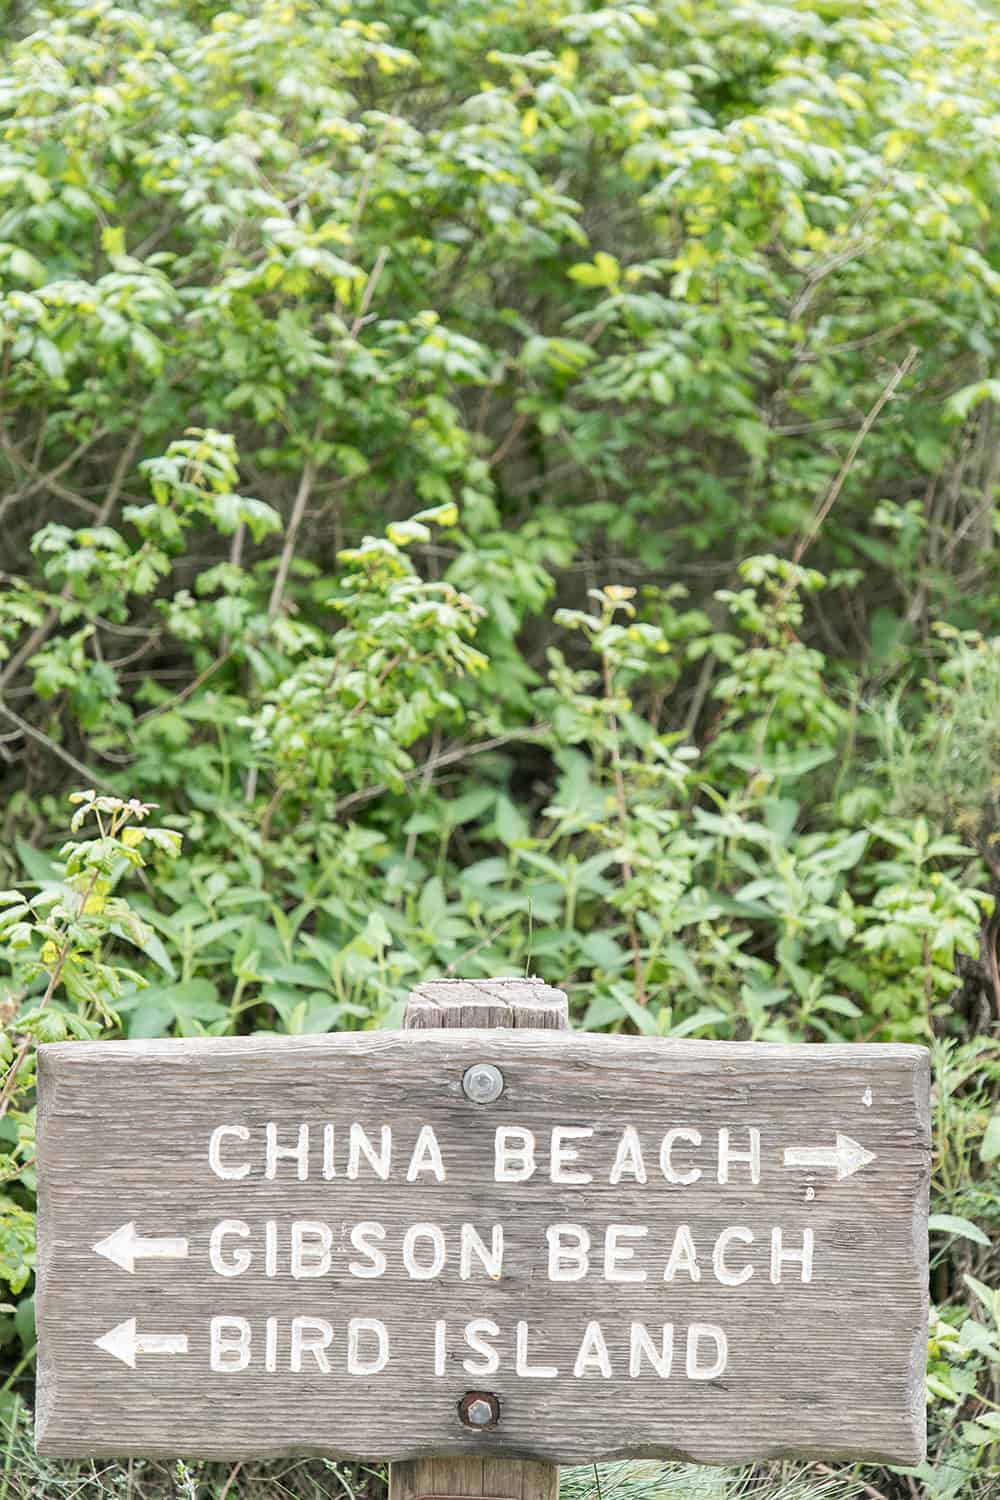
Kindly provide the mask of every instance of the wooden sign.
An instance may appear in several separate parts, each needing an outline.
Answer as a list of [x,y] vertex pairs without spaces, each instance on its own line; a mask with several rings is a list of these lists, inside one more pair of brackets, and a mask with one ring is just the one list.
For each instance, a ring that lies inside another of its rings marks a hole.
[[37,1445],[42,1454],[249,1457],[310,1453],[385,1460],[474,1453],[573,1462],[627,1455],[732,1462],[787,1454],[916,1463],[923,1453],[929,1143],[927,1052],[911,1046],[729,1044],[528,1031],[455,1031],[57,1044],[40,1052]]

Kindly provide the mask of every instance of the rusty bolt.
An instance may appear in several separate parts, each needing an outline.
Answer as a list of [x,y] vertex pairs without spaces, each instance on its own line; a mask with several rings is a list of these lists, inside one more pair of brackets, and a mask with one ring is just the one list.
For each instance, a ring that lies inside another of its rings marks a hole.
[[465,1394],[459,1402],[459,1416],[464,1425],[477,1429],[484,1429],[497,1425],[499,1418],[499,1400],[495,1394],[473,1391]]

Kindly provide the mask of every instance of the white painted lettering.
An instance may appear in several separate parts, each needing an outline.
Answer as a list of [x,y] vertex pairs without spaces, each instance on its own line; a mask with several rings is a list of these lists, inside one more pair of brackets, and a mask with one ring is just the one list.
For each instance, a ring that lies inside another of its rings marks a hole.
[[515,1335],[515,1372],[517,1376],[525,1378],[555,1378],[559,1373],[557,1367],[550,1365],[541,1365],[531,1366],[529,1358],[528,1342],[529,1324],[524,1320],[516,1322]]
[[674,1341],[674,1328],[672,1323],[662,1324],[661,1345],[658,1350],[645,1324],[633,1321],[630,1326],[630,1349],[629,1374],[631,1378],[637,1378],[641,1373],[643,1356],[647,1359],[657,1375],[662,1378],[667,1378],[670,1374],[672,1365]]
[[589,1184],[593,1179],[591,1173],[572,1170],[568,1169],[568,1164],[579,1160],[579,1151],[574,1147],[566,1143],[572,1140],[580,1140],[593,1137],[593,1127],[567,1127],[554,1127],[551,1134],[550,1165],[550,1180],[555,1183],[577,1185]]
[[377,1150],[361,1125],[354,1121],[350,1126],[347,1177],[355,1181],[359,1175],[362,1154],[377,1176],[384,1181],[389,1179],[391,1160],[391,1128],[384,1124],[380,1129],[380,1143]]
[[249,1365],[251,1357],[251,1325],[247,1319],[238,1317],[212,1317],[210,1324],[210,1367],[212,1371],[226,1373],[240,1372]]
[[660,1156],[660,1163],[662,1174],[667,1181],[676,1185],[689,1185],[699,1180],[702,1175],[701,1168],[693,1167],[685,1171],[677,1171],[673,1165],[672,1158],[673,1147],[677,1141],[683,1141],[696,1147],[702,1144],[702,1136],[698,1130],[681,1127],[677,1127],[666,1132],[661,1143]]
[[280,1159],[290,1159],[296,1161],[298,1181],[306,1181],[308,1176],[309,1129],[307,1123],[301,1123],[298,1129],[296,1146],[291,1147],[278,1145],[277,1126],[274,1122],[267,1122],[265,1129],[266,1154],[265,1177],[272,1180],[276,1178]]
[[[366,1376],[378,1374],[389,1362],[389,1339],[385,1324],[376,1318],[359,1317],[350,1319],[348,1326],[347,1364],[348,1374]],[[377,1342],[377,1353],[366,1357],[361,1353],[361,1339],[363,1334],[373,1334]]]
[[372,1279],[385,1275],[387,1260],[383,1251],[368,1241],[384,1241],[386,1232],[383,1224],[377,1221],[362,1221],[353,1225],[350,1236],[351,1247],[368,1257],[368,1264],[358,1261],[350,1261],[348,1268],[350,1274],[360,1279]]
[[639,1225],[611,1224],[606,1228],[604,1247],[604,1279],[613,1282],[640,1282],[646,1280],[646,1271],[636,1266],[624,1266],[623,1262],[634,1260],[635,1250],[631,1245],[623,1245],[618,1242],[623,1239],[641,1239],[649,1233],[647,1227]]
[[333,1236],[330,1225],[317,1221],[294,1221],[291,1227],[291,1273],[294,1279],[316,1278],[325,1275],[330,1271]]
[[740,1241],[746,1244],[753,1243],[754,1235],[750,1229],[742,1226],[732,1226],[723,1230],[718,1237],[713,1248],[713,1269],[716,1279],[723,1285],[736,1286],[746,1282],[753,1274],[753,1267],[749,1263],[736,1272],[731,1270],[726,1266],[725,1253],[731,1241]]
[[591,1320],[587,1326],[576,1359],[573,1372],[575,1378],[581,1378],[595,1366],[603,1378],[611,1378],[612,1373],[609,1353],[600,1323]]
[[780,1284],[782,1267],[786,1263],[801,1265],[801,1281],[805,1283],[811,1282],[813,1269],[814,1233],[811,1228],[803,1229],[802,1250],[784,1249],[783,1244],[781,1227],[774,1226],[771,1233],[771,1250],[770,1279],[773,1284]]
[[238,1180],[247,1176],[251,1169],[249,1162],[237,1166],[226,1166],[221,1159],[221,1144],[226,1137],[231,1137],[242,1142],[250,1141],[250,1132],[245,1126],[223,1125],[213,1130],[209,1142],[208,1157],[210,1168],[217,1177],[224,1180]]
[[473,1376],[485,1376],[494,1374],[499,1370],[500,1361],[499,1354],[491,1345],[484,1342],[486,1337],[495,1338],[500,1337],[500,1328],[492,1319],[480,1318],[471,1321],[465,1325],[464,1332],[465,1343],[472,1352],[481,1356],[479,1362],[467,1358],[463,1360],[463,1367],[467,1373]]
[[[686,1353],[686,1375],[691,1380],[708,1380],[717,1378],[723,1374],[726,1368],[728,1353],[727,1338],[722,1328],[715,1325],[693,1323],[688,1327]],[[715,1358],[713,1363],[707,1366],[699,1363],[699,1344],[706,1340],[711,1340],[715,1346]]]
[[460,1233],[460,1279],[467,1280],[471,1278],[473,1254],[478,1258],[490,1279],[499,1280],[501,1276],[504,1246],[504,1233],[502,1225],[493,1225],[491,1229],[491,1246],[487,1248],[473,1225],[463,1222]]
[[531,1178],[535,1170],[535,1139],[532,1131],[516,1127],[498,1127],[495,1134],[494,1165],[494,1180],[498,1182],[524,1182]]
[[677,1228],[668,1260],[664,1272],[664,1281],[673,1281],[678,1271],[683,1270],[687,1272],[694,1283],[701,1280],[701,1271],[697,1263],[696,1252],[689,1225],[681,1224]]
[[750,1168],[751,1182],[756,1185],[760,1182],[760,1147],[761,1133],[758,1128],[748,1127],[749,1147],[748,1151],[737,1151],[730,1147],[730,1131],[724,1127],[719,1130],[718,1141],[718,1184],[726,1184],[729,1180],[729,1168],[732,1163],[747,1163]]
[[209,1246],[209,1258],[212,1269],[219,1275],[226,1277],[238,1276],[248,1269],[252,1261],[252,1253],[244,1248],[235,1248],[228,1261],[222,1258],[222,1241],[228,1234],[247,1239],[251,1234],[250,1227],[245,1221],[230,1219],[216,1224],[211,1232]]
[[[439,1276],[445,1264],[446,1256],[446,1245],[444,1233],[439,1226],[431,1223],[419,1223],[409,1226],[403,1239],[402,1254],[404,1267],[412,1280],[430,1280]],[[430,1262],[422,1264],[416,1258],[416,1246],[422,1241],[428,1241],[431,1246],[432,1254]]]
[[326,1319],[297,1316],[292,1319],[291,1334],[290,1369],[294,1372],[301,1372],[303,1355],[311,1352],[321,1373],[329,1373],[331,1367],[325,1351],[333,1339],[333,1328]]
[[437,1182],[442,1183],[446,1181],[446,1175],[438,1142],[432,1126],[424,1125],[421,1129],[415,1144],[406,1176],[407,1182],[414,1182],[421,1172],[432,1171]]
[[[546,1229],[548,1248],[548,1280],[556,1282],[576,1281],[585,1278],[589,1265],[590,1234],[582,1226],[575,1224],[554,1224]],[[572,1237],[576,1243],[565,1244],[567,1237]]]
[[640,1184],[647,1183],[647,1174],[643,1158],[640,1140],[635,1127],[628,1125],[623,1131],[609,1177],[610,1185],[618,1185],[626,1171]]

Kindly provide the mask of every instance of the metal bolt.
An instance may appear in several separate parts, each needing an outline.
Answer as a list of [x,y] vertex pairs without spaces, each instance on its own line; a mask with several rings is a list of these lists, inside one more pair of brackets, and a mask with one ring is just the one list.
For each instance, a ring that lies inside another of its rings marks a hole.
[[469,1392],[459,1401],[459,1415],[463,1424],[472,1428],[483,1429],[497,1425],[499,1418],[499,1400],[493,1393]]
[[463,1092],[472,1102],[483,1104],[495,1101],[504,1090],[504,1076],[497,1067],[489,1063],[477,1063],[470,1066],[465,1072],[462,1079]]

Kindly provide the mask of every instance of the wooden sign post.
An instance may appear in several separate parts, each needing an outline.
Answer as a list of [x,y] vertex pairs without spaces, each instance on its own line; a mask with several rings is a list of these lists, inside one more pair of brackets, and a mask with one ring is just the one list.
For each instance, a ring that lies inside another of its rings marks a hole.
[[38,1444],[46,1455],[247,1458],[305,1454],[392,1461],[393,1500],[440,1494],[555,1500],[557,1463],[662,1455],[718,1464],[790,1455],[914,1464],[923,1456],[927,1193],[930,1157],[927,1053],[923,1047],[720,1043],[566,1033],[564,997],[536,981],[429,982],[413,995],[404,1032],[61,1044],[39,1049]]
[[[421,986],[410,996],[403,1027],[417,1029],[460,1028],[569,1030],[568,1006],[564,993],[532,981],[506,980],[485,985],[461,981],[437,981]],[[484,1457],[475,1451],[467,1457],[414,1459],[389,1465],[389,1500],[419,1500],[423,1496],[452,1497],[502,1497],[506,1500],[558,1500],[558,1466],[538,1460]],[[483,1080],[484,1104],[497,1101],[487,1098],[497,1083],[487,1072]],[[492,1425],[494,1413],[488,1400],[480,1414]]]

